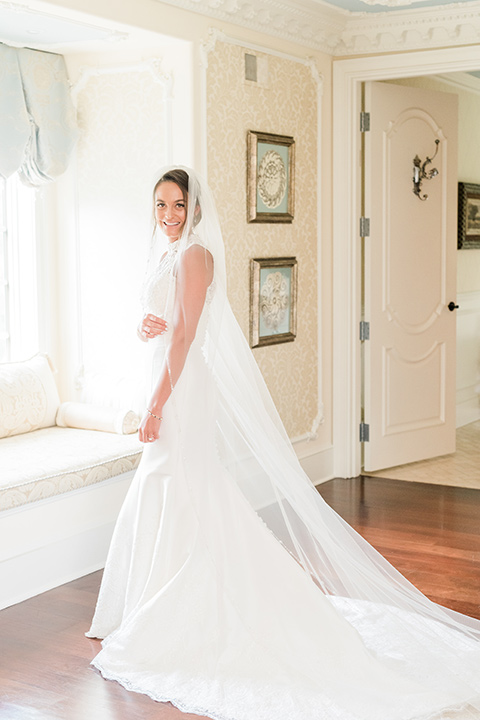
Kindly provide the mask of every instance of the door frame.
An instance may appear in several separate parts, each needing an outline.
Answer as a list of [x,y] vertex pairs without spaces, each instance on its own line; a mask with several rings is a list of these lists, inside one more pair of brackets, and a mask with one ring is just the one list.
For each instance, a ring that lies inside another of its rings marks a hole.
[[480,49],[477,45],[462,47],[333,60],[333,307],[333,427],[334,475],[338,477],[355,477],[361,473],[361,444],[359,440],[359,425],[361,417],[361,349],[359,339],[359,322],[361,318],[361,245],[359,232],[361,177],[360,171],[361,141],[359,126],[362,84],[367,81],[372,81],[480,69]]

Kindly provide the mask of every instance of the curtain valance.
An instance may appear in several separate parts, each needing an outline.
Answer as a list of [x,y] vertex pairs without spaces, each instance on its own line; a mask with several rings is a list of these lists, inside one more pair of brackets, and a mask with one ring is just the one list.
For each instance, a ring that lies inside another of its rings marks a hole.
[[18,171],[23,182],[28,185],[38,186],[54,179],[65,171],[78,135],[75,110],[71,97],[64,58],[60,55],[23,48],[16,48],[0,43],[0,175],[6,178]]

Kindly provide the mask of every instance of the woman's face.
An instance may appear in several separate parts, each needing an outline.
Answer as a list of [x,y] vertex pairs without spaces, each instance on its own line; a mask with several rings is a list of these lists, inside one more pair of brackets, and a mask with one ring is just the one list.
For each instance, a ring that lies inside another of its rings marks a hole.
[[155,192],[155,218],[157,223],[168,238],[171,243],[176,240],[181,236],[186,220],[186,204],[180,187],[174,182],[167,181],[161,183],[157,188]]

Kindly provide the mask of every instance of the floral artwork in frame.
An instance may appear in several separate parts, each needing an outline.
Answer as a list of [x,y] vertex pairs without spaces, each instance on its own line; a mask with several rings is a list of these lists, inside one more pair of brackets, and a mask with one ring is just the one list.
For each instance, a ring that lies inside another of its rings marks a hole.
[[250,347],[256,347],[292,341],[296,338],[297,273],[297,260],[292,256],[282,258],[264,258],[251,260],[250,289]]
[[458,249],[480,248],[480,185],[468,183],[458,182]]
[[249,131],[247,136],[247,222],[267,223],[275,222],[292,223],[294,215],[295,154],[295,142],[293,137],[265,133],[253,131]]

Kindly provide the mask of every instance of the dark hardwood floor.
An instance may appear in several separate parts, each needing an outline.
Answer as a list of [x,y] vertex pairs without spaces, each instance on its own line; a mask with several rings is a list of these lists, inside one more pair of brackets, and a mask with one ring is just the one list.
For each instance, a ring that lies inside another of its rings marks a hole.
[[[155,703],[147,697],[126,691],[116,683],[104,681],[88,664],[99,649],[99,642],[83,637],[92,615],[101,575],[97,572],[0,612],[0,720],[199,720],[199,716],[182,713],[168,704]],[[480,618],[480,492],[475,490],[378,479],[365,477],[352,480],[333,480],[318,487],[326,501],[429,597],[452,608]]]
[[379,551],[405,576],[433,601],[463,613],[480,619],[480,491],[472,489],[377,478],[367,476],[349,480],[333,480],[318,487],[322,496],[339,514]]

